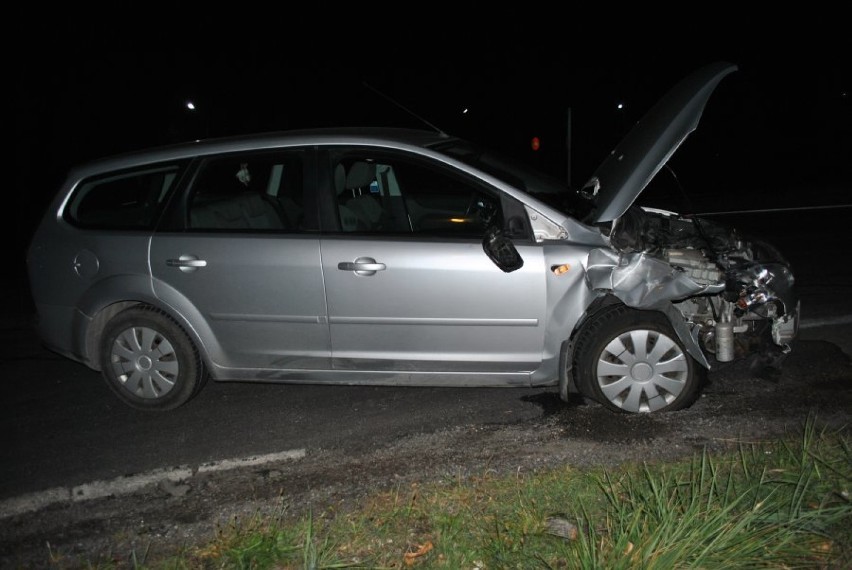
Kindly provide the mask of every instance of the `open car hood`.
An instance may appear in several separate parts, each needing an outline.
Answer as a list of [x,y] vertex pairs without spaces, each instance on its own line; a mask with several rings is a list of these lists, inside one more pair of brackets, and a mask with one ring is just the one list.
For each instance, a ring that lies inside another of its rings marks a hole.
[[737,69],[736,65],[725,62],[717,62],[698,69],[675,86],[653,107],[634,126],[603,162],[580,192],[594,201],[594,208],[586,220],[595,223],[612,221],[624,214],[651,180],[680,146],[688,135],[696,129],[706,103],[720,81],[727,75]]

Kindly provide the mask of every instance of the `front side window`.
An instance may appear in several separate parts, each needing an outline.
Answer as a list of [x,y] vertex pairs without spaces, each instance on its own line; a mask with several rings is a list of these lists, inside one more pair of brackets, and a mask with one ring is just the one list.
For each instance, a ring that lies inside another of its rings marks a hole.
[[183,164],[172,164],[145,168],[95,177],[82,181],[72,197],[63,215],[66,220],[79,227],[105,229],[151,229],[160,213],[170,192],[175,185],[183,168]]
[[341,229],[346,232],[391,233],[408,233],[447,236],[482,237],[489,226],[503,226],[503,215],[500,197],[473,183],[439,168],[408,160],[395,158],[377,158],[362,155],[345,157],[335,165],[335,182],[338,212]]
[[304,208],[303,203],[303,162],[299,153],[244,154],[213,158],[206,160],[192,185],[188,209],[187,227],[194,230],[213,231],[298,231],[303,229]]

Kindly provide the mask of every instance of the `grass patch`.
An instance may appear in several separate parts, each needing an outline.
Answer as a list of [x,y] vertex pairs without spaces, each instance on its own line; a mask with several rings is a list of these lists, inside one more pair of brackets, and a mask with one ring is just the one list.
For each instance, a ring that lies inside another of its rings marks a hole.
[[615,469],[580,470],[569,467],[530,474],[492,475],[405,486],[374,495],[352,512],[330,511],[293,520],[286,517],[260,517],[220,529],[209,544],[169,560],[132,564],[140,568],[446,568],[450,569],[561,568],[611,569],[732,568],[842,568],[852,557],[852,505],[849,497],[852,459],[847,432],[820,429],[811,417],[799,431],[773,442],[739,444],[735,451],[714,455],[704,452],[688,460],[655,465],[628,465]]

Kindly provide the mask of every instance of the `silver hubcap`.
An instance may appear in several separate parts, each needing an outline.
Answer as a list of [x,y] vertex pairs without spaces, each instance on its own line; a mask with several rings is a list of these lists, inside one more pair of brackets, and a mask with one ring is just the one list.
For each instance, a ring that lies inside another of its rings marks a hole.
[[599,356],[597,367],[597,381],[605,397],[616,406],[631,412],[651,412],[662,408],[673,402],[684,389],[688,375],[688,364],[684,353],[676,342],[666,335],[656,331],[641,329],[626,332],[611,340]]
[[179,365],[175,351],[169,341],[161,333],[146,327],[132,327],[121,333],[113,344],[111,352],[111,362],[116,376],[126,390],[140,398],[155,399],[164,396],[174,388],[179,372]]

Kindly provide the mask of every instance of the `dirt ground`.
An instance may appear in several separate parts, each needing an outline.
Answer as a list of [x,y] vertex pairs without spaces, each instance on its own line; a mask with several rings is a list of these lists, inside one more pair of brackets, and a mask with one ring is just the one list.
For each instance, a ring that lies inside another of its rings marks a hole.
[[704,449],[719,450],[744,442],[761,441],[799,429],[812,414],[820,426],[846,430],[852,413],[852,365],[848,356],[832,343],[818,340],[799,340],[779,377],[766,379],[749,376],[746,363],[736,363],[711,375],[711,382],[700,399],[688,410],[656,415],[615,414],[598,405],[581,402],[561,403],[553,390],[545,391],[530,399],[543,410],[538,418],[506,426],[485,424],[457,425],[438,432],[409,435],[390,445],[355,454],[341,448],[307,450],[306,457],[277,464],[198,476],[189,483],[164,484],[133,495],[49,507],[37,512],[0,520],[0,568],[86,567],[88,562],[111,557],[119,567],[129,563],[131,553],[148,552],[148,560],[210,540],[218,524],[226,524],[234,518],[281,511],[284,506],[293,517],[332,506],[337,510],[356,507],[361,499],[377,490],[441,479],[542,470],[567,464],[578,467],[640,461],[651,462],[692,455]]

